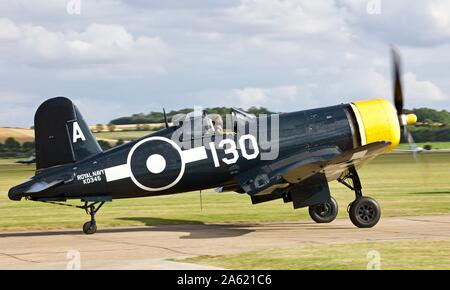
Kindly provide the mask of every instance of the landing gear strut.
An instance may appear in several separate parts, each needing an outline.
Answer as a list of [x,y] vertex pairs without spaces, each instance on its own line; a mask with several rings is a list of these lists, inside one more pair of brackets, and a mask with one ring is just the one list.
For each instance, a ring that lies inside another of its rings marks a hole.
[[375,226],[378,222],[381,216],[381,210],[379,204],[373,198],[362,196],[362,188],[360,180],[356,170],[354,167],[350,167],[345,175],[341,176],[338,181],[343,184],[347,187],[355,192],[355,200],[349,204],[348,209],[349,217],[353,224],[359,228],[369,228]]
[[[83,225],[83,232],[86,234],[94,234],[97,230],[96,222],[95,219],[95,215],[100,208],[102,207],[105,202],[94,202],[90,204],[87,203],[89,202],[85,202],[85,205],[81,208],[85,209],[86,213],[91,216],[91,220],[87,222]],[[96,208],[95,205],[99,203],[99,204]]]
[[[59,202],[42,200],[38,200],[38,201],[62,206],[79,208],[85,210],[88,215],[90,215],[91,219],[90,221],[86,222],[83,226],[83,232],[86,234],[94,234],[97,230],[96,222],[95,219],[95,215],[97,212],[104,204],[107,201],[111,201],[111,199],[103,199],[99,201],[93,201],[89,205],[88,201],[83,201],[86,203],[82,206],[69,204]],[[97,208],[95,206],[98,204]]]

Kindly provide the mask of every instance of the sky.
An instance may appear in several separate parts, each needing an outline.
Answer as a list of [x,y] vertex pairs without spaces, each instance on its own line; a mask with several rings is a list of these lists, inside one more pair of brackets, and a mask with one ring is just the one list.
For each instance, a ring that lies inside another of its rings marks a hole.
[[14,0],[0,2],[0,127],[28,127],[32,125],[35,109],[46,99],[57,96],[65,96],[73,100],[89,124],[106,123],[115,118],[136,113],[178,109],[188,107],[236,106],[246,109],[252,106],[263,106],[278,112],[295,111],[372,98],[392,98],[390,53],[389,46],[395,43],[403,57],[403,76],[406,108],[427,107],[450,110],[450,1],[446,0],[321,0],[317,1],[297,0],[164,0]]

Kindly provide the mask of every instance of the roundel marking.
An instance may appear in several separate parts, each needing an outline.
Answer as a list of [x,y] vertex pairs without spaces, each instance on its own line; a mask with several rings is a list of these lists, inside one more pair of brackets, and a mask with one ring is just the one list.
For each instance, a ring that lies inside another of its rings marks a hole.
[[[140,188],[147,191],[161,191],[172,187],[178,183],[184,174],[186,161],[183,158],[183,154],[181,149],[174,141],[164,137],[155,136],[146,138],[140,141],[133,146],[127,156],[127,167],[130,173],[130,177],[134,184]],[[179,172],[170,182],[171,183],[162,186],[156,187],[146,185],[142,180],[137,180],[141,178],[136,176],[137,171],[135,163],[144,162],[140,167],[144,167],[149,173],[149,175],[153,174],[156,175],[161,173],[170,167],[171,163],[168,159],[168,156],[164,157],[162,152],[152,152],[147,156],[143,157],[145,161],[141,161],[140,158],[133,158],[136,153],[145,155],[146,149],[151,149],[152,147],[141,146],[149,142],[162,143],[167,143],[168,149],[172,151],[178,156],[181,162]]]

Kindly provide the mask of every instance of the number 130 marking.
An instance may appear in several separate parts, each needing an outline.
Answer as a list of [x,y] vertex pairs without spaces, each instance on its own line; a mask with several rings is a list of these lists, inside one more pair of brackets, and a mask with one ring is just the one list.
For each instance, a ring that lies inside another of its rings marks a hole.
[[[249,160],[254,159],[259,155],[259,150],[256,138],[252,135],[243,135],[238,142],[241,149],[242,155],[245,159]],[[236,163],[239,157],[239,153],[237,149],[236,143],[231,139],[222,139],[218,145],[218,148],[222,149],[224,148],[225,155],[231,155],[230,157],[226,157],[222,158],[223,162],[228,165]],[[213,158],[215,167],[220,167],[220,164],[214,142],[209,143]],[[245,145],[245,140],[249,140],[253,149],[253,153],[249,154]],[[228,148],[224,146],[228,144]]]

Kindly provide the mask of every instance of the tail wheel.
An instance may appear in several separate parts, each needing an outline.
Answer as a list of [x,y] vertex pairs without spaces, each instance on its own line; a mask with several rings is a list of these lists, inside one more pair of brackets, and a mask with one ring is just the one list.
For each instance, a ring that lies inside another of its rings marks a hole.
[[354,225],[360,228],[371,228],[377,224],[381,216],[381,210],[379,205],[376,200],[372,198],[363,196],[358,198],[350,204],[349,213],[350,219]]
[[338,205],[336,200],[332,197],[331,197],[330,201],[325,203],[321,204],[314,205],[309,207],[309,214],[310,216],[315,222],[320,223],[329,223],[333,221],[337,217],[338,211]]
[[95,222],[87,221],[89,222],[86,222],[83,226],[83,232],[86,234],[93,234],[97,231],[97,227]]

